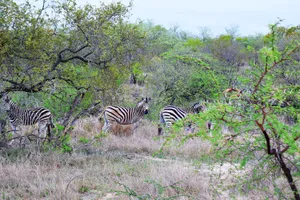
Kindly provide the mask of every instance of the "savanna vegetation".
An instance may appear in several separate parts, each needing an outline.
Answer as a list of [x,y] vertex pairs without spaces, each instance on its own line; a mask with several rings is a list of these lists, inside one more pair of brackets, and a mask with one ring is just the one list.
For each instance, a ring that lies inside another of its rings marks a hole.
[[[21,4],[11,0],[2,0],[0,4],[0,97],[8,94],[16,104],[23,108],[44,107],[50,110],[54,117],[55,128],[51,137],[41,145],[35,145],[36,127],[21,127],[17,136],[11,133],[8,116],[4,110],[4,106],[0,106],[0,159],[1,199],[212,199],[299,199],[300,161],[299,139],[300,135],[300,78],[300,26],[283,27],[280,19],[269,26],[269,33],[246,36],[240,36],[237,27],[226,28],[225,33],[212,38],[208,28],[200,27],[198,34],[192,34],[175,27],[169,29],[148,21],[133,23],[128,20],[131,7],[118,2],[109,4],[78,6],[75,0],[27,2]],[[98,119],[107,104],[134,107],[142,97],[151,97],[149,114],[140,122],[136,132],[131,125],[121,126],[115,123],[111,134],[106,134],[101,131],[104,122]],[[164,132],[164,136],[158,136],[159,112],[165,106],[171,104],[186,107],[200,101],[206,108],[204,112],[186,117]],[[186,134],[183,128],[192,123],[196,128],[194,133]],[[208,131],[205,125],[209,120],[213,123],[213,129]]]

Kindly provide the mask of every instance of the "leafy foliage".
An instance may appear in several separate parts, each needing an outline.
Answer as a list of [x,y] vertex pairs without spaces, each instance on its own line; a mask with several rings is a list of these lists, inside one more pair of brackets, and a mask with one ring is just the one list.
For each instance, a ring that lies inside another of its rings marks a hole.
[[[177,186],[175,186],[179,183],[175,183],[173,184],[168,186],[164,186],[162,185],[158,182],[154,180],[146,180],[145,182],[150,185],[154,186],[155,190],[157,191],[157,195],[153,196],[149,194],[147,194],[139,195],[138,193],[127,186],[123,184],[119,184],[124,187],[124,191],[114,191],[119,195],[123,194],[129,197],[133,197],[140,200],[157,199],[163,199],[167,200],[176,199],[180,197],[186,196],[184,193],[183,189]],[[174,190],[177,194],[172,196],[168,196],[168,192],[171,190]]]
[[[136,52],[140,49],[144,36],[143,32],[134,25],[126,22],[128,7],[120,3],[103,4],[98,9],[88,4],[83,7],[77,7],[75,1],[57,2],[51,3],[44,1],[40,9],[29,3],[17,4],[10,0],[6,0],[0,4],[1,10],[5,11],[1,16],[1,52],[0,56],[2,72],[0,76],[1,96],[6,92],[14,92],[19,91],[31,93],[44,92],[41,97],[46,107],[50,108],[57,118],[63,118],[62,122],[65,127],[99,104],[99,91],[104,96],[115,96],[115,91],[126,79],[129,75],[132,62],[138,58]],[[102,98],[102,103],[106,104],[106,98]]]
[[[130,105],[137,96],[151,96],[154,101],[150,109],[150,118],[157,123],[159,110],[167,104],[175,104],[179,106],[186,106],[198,101],[206,101],[207,111],[195,115],[191,115],[173,126],[173,130],[165,139],[165,145],[171,144],[173,140],[181,139],[181,144],[195,136],[208,141],[214,145],[216,162],[228,161],[236,163],[242,168],[253,162],[262,168],[272,169],[271,174],[277,169],[282,170],[296,199],[300,197],[293,178],[299,176],[299,172],[290,170],[292,168],[299,169],[299,157],[295,156],[299,151],[299,115],[300,103],[299,99],[300,33],[299,27],[281,27],[279,22],[270,26],[270,34],[245,37],[238,35],[237,27],[226,28],[226,35],[220,35],[214,38],[209,35],[209,30],[202,27],[200,37],[194,36],[175,27],[168,29],[150,22],[133,24],[127,21],[131,6],[126,6],[120,3],[102,4],[98,7],[87,4],[82,7],[77,6],[74,0],[48,2],[44,0],[41,5],[28,2],[19,4],[11,0],[0,1],[0,97],[9,92],[16,103],[22,107],[31,107],[42,106],[50,109],[55,118],[56,126],[54,140],[46,144],[44,148],[55,149],[69,153],[73,151],[70,133],[76,120],[87,115],[96,115],[107,105],[118,103]],[[123,184],[125,191],[119,192],[142,199],[164,198],[164,194],[170,187],[161,185],[154,181],[148,181],[158,190],[158,196],[140,195]],[[199,127],[198,132],[187,135],[178,134],[182,127],[192,122]],[[254,170],[253,176],[250,181],[245,181],[246,186],[253,187],[253,180],[262,179],[268,175],[264,170],[259,172]],[[143,88],[138,86],[135,92],[130,91],[135,87],[128,86],[130,77]],[[3,120],[5,116],[1,109],[1,132],[6,133]],[[215,127],[209,132],[204,125],[211,120]],[[90,141],[86,138],[79,138],[80,142],[85,144]],[[7,141],[11,134],[7,134],[0,141]],[[279,196],[284,193],[278,189],[275,193]],[[227,135],[222,134],[227,127]],[[97,138],[105,136],[100,134]],[[159,156],[163,156],[162,150]]]
[[[279,34],[278,29],[278,23],[270,26],[270,34],[266,35],[264,47],[259,50],[259,64],[252,66],[251,76],[247,76],[239,75],[238,79],[241,84],[240,88],[248,88],[242,90],[231,88],[224,91],[225,99],[214,103],[208,106],[208,110],[195,116],[191,116],[184,120],[192,121],[200,126],[198,133],[193,134],[186,136],[182,136],[182,143],[190,138],[197,137],[208,140],[216,147],[216,159],[223,159],[230,160],[230,154],[235,154],[233,162],[239,161],[241,168],[245,167],[249,161],[259,159],[256,163],[272,168],[280,168],[285,176],[293,193],[295,199],[299,199],[299,194],[289,166],[297,167],[298,158],[293,157],[294,153],[299,152],[299,143],[300,133],[298,129],[299,123],[299,94],[299,86],[295,87],[291,85],[281,85],[278,76],[278,72],[282,73],[281,67],[289,64],[295,53],[299,52],[300,45],[299,40],[290,40],[291,43],[287,43],[285,49],[280,50],[277,45],[278,40],[288,37],[288,34]],[[215,125],[211,137],[206,129],[202,128],[206,120],[212,120]],[[224,124],[231,129],[230,134],[225,136],[221,134]],[[223,37],[224,42],[231,42],[231,37]],[[170,139],[174,139],[174,135],[170,135],[165,144],[170,143]],[[282,120],[281,116],[289,116],[289,121]],[[277,161],[272,164],[267,161],[271,158]],[[299,28],[292,28],[297,33]],[[235,138],[243,138],[242,142]],[[258,153],[261,158],[256,158]],[[270,156],[264,156],[265,153]]]

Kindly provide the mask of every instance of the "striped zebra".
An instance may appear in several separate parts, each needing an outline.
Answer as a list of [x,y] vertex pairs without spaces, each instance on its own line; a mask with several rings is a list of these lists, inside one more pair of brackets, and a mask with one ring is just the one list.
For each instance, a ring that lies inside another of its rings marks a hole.
[[116,106],[107,106],[101,115],[103,114],[104,116],[104,125],[102,129],[106,134],[111,128],[113,123],[116,122],[121,125],[125,125],[134,124],[137,122],[141,119],[142,119],[145,114],[148,114],[149,105],[148,104],[151,99],[151,98],[144,98],[139,102],[137,103],[136,107],[132,108],[127,108]]
[[[176,121],[181,120],[187,116],[189,114],[197,114],[202,111],[203,111],[205,107],[199,103],[195,103],[192,107],[184,109],[173,105],[169,105],[163,108],[160,113],[160,123],[164,125],[168,128],[172,126]],[[159,124],[158,131],[158,135],[162,135],[162,128]],[[191,125],[189,125],[189,128],[191,128]]]
[[39,138],[45,138],[47,133],[48,137],[51,137],[51,129],[55,127],[52,120],[52,115],[50,111],[44,108],[40,107],[27,109],[23,109],[19,107],[14,103],[11,100],[8,96],[4,96],[4,107],[8,115],[13,132],[16,134],[17,128],[20,125],[33,125],[38,123],[38,130]]

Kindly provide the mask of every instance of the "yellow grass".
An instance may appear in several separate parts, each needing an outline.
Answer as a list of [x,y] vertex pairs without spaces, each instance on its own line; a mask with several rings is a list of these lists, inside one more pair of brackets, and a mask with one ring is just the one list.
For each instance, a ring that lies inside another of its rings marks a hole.
[[[111,199],[135,199],[124,195],[118,195],[115,191],[125,191],[123,185],[127,186],[141,196],[148,194],[153,199],[159,196],[158,190],[150,183],[145,181],[150,180],[164,186],[176,185],[184,190],[179,192],[169,187],[160,197],[169,197],[180,194],[184,195],[176,199],[268,199],[280,199],[279,195],[274,197],[274,183],[286,192],[284,196],[290,199],[291,195],[285,179],[280,177],[278,171],[278,177],[267,177],[261,181],[254,182],[251,189],[245,182],[255,170],[255,163],[250,163],[244,168],[240,170],[238,164],[222,163],[214,163],[210,165],[199,160],[199,155],[213,155],[210,143],[197,138],[187,141],[183,146],[164,148],[164,158],[152,157],[153,153],[157,152],[164,141],[162,137],[157,137],[157,126],[147,121],[143,121],[133,134],[131,126],[113,128],[114,133],[110,134],[106,137],[95,140],[95,136],[100,134],[102,126],[96,117],[78,120],[71,134],[72,139],[71,143],[75,150],[71,155],[57,152],[41,153],[32,148],[3,150],[0,155],[0,191],[3,199]],[[90,142],[86,144],[82,143],[80,138],[86,138]],[[121,134],[124,129],[126,134]],[[195,161],[199,164],[194,165]]]

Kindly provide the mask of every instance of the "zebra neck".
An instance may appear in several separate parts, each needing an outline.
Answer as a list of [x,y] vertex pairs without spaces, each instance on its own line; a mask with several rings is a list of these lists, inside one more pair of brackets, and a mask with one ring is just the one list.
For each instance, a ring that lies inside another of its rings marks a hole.
[[185,108],[184,111],[188,114],[194,114],[195,112],[196,111],[192,108]]
[[184,110],[188,115],[188,113],[192,113],[192,109],[189,107],[187,108],[182,108],[183,112]]
[[9,112],[11,115],[15,115],[15,116],[19,115],[22,111],[22,109],[18,107],[18,106],[13,103],[12,102],[10,108]]
[[133,112],[134,112],[133,118],[132,119],[133,123],[137,122],[144,114],[143,111],[143,107],[135,107]]

